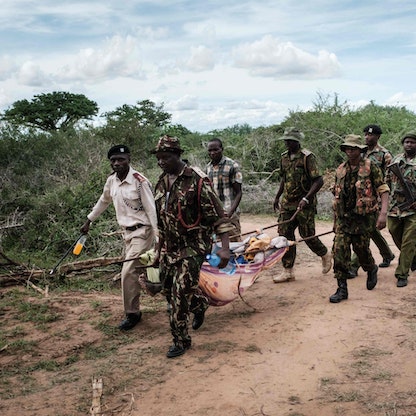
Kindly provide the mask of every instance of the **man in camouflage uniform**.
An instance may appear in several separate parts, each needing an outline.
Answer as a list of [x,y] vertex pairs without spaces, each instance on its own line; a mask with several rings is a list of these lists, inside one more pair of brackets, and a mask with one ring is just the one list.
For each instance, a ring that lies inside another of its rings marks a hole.
[[[358,258],[360,265],[367,274],[367,280],[366,285],[368,290],[373,290],[377,283],[377,274],[378,268],[370,250],[370,239],[374,228],[382,229],[386,226],[389,189],[385,182],[383,173],[379,167],[369,159],[362,157],[362,153],[367,147],[363,142],[361,136],[352,134],[346,136],[340,147],[347,155],[348,160],[340,165],[336,171],[333,206],[334,210],[334,226],[335,236],[333,245],[334,265],[334,276],[337,280],[338,289],[329,299],[331,303],[338,303],[348,298],[347,279],[349,275],[349,271],[351,256],[351,245]],[[381,201],[381,208],[376,221],[378,209],[378,195]]]
[[215,253],[222,258],[218,268],[225,268],[230,257],[228,232],[233,229],[223,210],[221,202],[211,186],[209,179],[201,170],[187,165],[181,158],[182,149],[177,137],[162,136],[153,152],[157,158],[159,166],[163,171],[155,187],[155,198],[158,217],[159,239],[156,262],[160,262],[160,275],[163,286],[163,292],[166,296],[171,307],[169,312],[171,332],[173,337],[173,344],[166,353],[168,358],[180,356],[191,347],[191,338],[188,332],[188,323],[190,312],[195,313],[192,326],[195,331],[203,324],[205,311],[208,307],[208,299],[198,286],[200,270],[206,255],[211,252],[213,232],[221,239],[221,249]]
[[[387,182],[391,188],[392,197],[390,201],[388,216],[388,228],[395,244],[400,250],[398,265],[395,271],[395,276],[397,280],[397,287],[406,287],[410,268],[413,272],[416,268],[414,259],[416,254],[416,203],[406,200],[404,192],[404,187],[398,177],[393,172],[391,167],[387,172]],[[416,133],[408,133],[403,137],[402,141],[404,153],[398,155],[393,159],[392,164],[396,164],[408,186],[411,193],[416,197]]]
[[[363,130],[367,147],[364,157],[368,158],[376,164],[382,171],[384,176],[386,173],[386,169],[392,160],[392,155],[388,150],[379,144],[379,140],[382,133],[381,128],[377,125],[371,124],[366,126]],[[378,266],[384,268],[389,266],[391,262],[395,257],[388,244],[379,230],[376,227],[371,234],[371,238],[378,248],[383,260]],[[356,277],[359,267],[358,257],[353,253],[351,263],[350,278]]]
[[[296,128],[288,128],[279,140],[284,140],[287,150],[282,154],[279,172],[281,180],[274,202],[274,209],[279,212],[278,223],[287,222],[278,227],[279,235],[284,236],[289,240],[295,241],[295,231],[298,227],[301,238],[306,238],[315,235],[315,219],[317,202],[316,194],[323,185],[323,179],[318,169],[315,155],[309,151],[301,148],[301,142],[304,138],[304,134]],[[293,268],[296,256],[296,245],[292,245],[282,259],[283,272],[273,278],[274,283],[278,283],[295,280]],[[305,241],[309,248],[316,254],[322,258],[322,272],[327,273],[332,265],[332,255],[318,237]],[[297,216],[289,222],[296,212]]]

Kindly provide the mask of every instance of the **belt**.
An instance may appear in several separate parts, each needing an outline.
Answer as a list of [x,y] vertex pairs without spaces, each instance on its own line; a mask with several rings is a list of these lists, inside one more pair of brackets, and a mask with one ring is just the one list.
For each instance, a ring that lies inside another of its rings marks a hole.
[[130,231],[134,231],[140,228],[146,226],[143,224],[137,224],[137,225],[126,227],[125,226],[125,230]]

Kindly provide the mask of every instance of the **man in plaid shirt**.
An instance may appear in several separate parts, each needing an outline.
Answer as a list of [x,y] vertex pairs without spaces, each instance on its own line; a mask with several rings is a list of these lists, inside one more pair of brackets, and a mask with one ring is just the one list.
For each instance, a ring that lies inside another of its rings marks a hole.
[[239,205],[242,197],[242,174],[238,163],[230,158],[223,155],[223,145],[221,139],[215,138],[209,141],[208,146],[208,154],[211,160],[206,167],[206,172],[211,181],[213,187],[223,204],[224,209],[232,224],[235,228],[235,232],[230,232],[230,241],[240,241],[241,230]]

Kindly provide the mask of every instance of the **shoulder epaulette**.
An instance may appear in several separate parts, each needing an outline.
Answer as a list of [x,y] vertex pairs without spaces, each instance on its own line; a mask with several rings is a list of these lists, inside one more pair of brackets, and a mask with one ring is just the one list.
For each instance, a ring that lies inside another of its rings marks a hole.
[[132,174],[134,175],[133,176],[138,180],[141,182],[147,181],[146,180],[146,178],[142,175],[137,172]]
[[196,166],[191,166],[192,170],[196,173],[202,178],[204,178],[204,179],[208,177],[208,176],[203,170]]

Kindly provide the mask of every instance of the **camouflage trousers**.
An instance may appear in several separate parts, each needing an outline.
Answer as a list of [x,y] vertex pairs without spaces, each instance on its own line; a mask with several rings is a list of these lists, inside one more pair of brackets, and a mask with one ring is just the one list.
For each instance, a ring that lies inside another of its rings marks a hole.
[[167,299],[171,306],[169,316],[170,326],[174,344],[187,347],[191,345],[191,338],[188,332],[188,325],[190,313],[195,313],[204,312],[209,306],[208,299],[198,286],[200,270],[204,259],[202,255],[189,258],[181,259],[173,264],[168,264],[163,257],[160,266],[160,275],[163,285],[162,293],[165,294]]
[[374,259],[370,250],[370,232],[362,234],[350,234],[342,230],[341,230],[339,226],[335,234],[333,245],[334,277],[338,279],[347,279],[349,275],[351,256],[351,246],[358,259],[360,265],[364,271],[370,271],[374,269],[375,263]]
[[395,273],[396,278],[408,279],[409,271],[416,255],[416,215],[411,215],[401,218],[388,216],[388,228],[395,244],[400,251],[399,261]]
[[[299,233],[302,238],[313,236],[315,233],[315,209],[303,209],[298,212],[294,220],[288,223],[280,225],[278,229],[279,235],[287,238],[288,240],[295,241],[295,230],[298,228]],[[318,237],[305,241],[305,244],[317,255],[321,257],[325,255],[328,250]],[[283,257],[282,262],[284,268],[292,268],[296,258],[296,245],[292,245]],[[295,211],[284,211],[280,212],[278,221],[279,223],[290,219],[293,215]]]
[[[375,227],[371,233],[371,240],[373,240],[379,250],[380,254],[383,259],[391,259],[394,255],[387,242],[384,238],[380,231]],[[351,259],[351,269],[358,269],[360,267],[357,255],[354,252]]]

